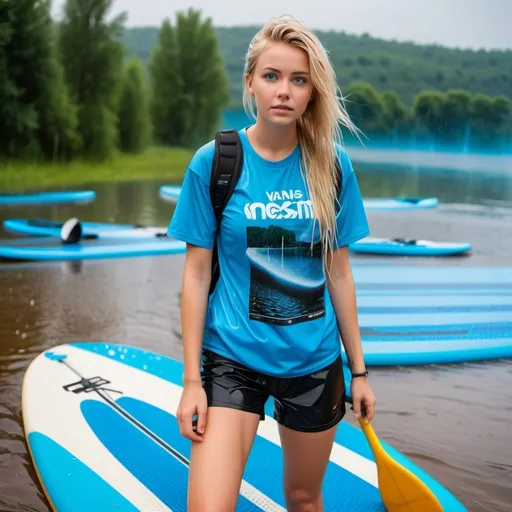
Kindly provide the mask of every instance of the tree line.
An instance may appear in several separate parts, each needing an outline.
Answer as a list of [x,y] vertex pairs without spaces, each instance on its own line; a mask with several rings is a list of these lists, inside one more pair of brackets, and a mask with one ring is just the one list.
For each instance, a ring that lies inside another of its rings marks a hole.
[[395,91],[378,92],[370,83],[356,82],[351,84],[343,91],[347,110],[357,127],[370,137],[403,140],[409,139],[413,135],[418,141],[435,139],[438,146],[462,146],[477,148],[485,148],[502,145],[507,141],[509,145],[512,134],[512,102],[504,96],[490,97],[481,93],[473,94],[467,91],[454,89],[443,92],[435,91],[422,91],[414,97],[411,106],[406,106]]
[[[76,158],[100,160],[109,158],[118,151],[133,153],[141,152],[150,144],[186,147],[196,147],[213,137],[226,107],[240,104],[243,57],[250,39],[259,27],[214,28],[210,19],[203,19],[199,10],[190,9],[177,14],[173,23],[167,18],[159,28],[125,29],[126,13],[111,17],[114,0],[66,0],[59,21],[51,19],[50,0],[1,0],[0,5],[0,159],[6,160],[14,158],[66,161]],[[326,44],[336,69],[349,113],[362,131],[371,136],[404,136],[433,137],[450,143],[469,139],[476,145],[489,145],[512,135],[511,104],[506,93],[512,83],[512,52],[482,52],[460,51],[391,42],[383,43],[377,55],[373,38],[326,32],[318,34]],[[448,77],[445,66],[471,70],[472,80],[460,82],[468,87],[447,87],[452,82],[442,80],[446,88],[427,87],[430,78],[412,95],[401,94],[395,67],[400,60],[409,63],[408,75],[419,74],[418,56]],[[386,73],[386,80],[361,80],[362,72],[345,75],[347,69],[369,69],[377,63]],[[481,93],[485,86],[500,93],[490,97]]]
[[201,18],[200,12],[192,9],[178,13],[174,24],[165,19],[159,32],[159,43],[152,48],[148,77],[144,66],[138,58],[128,55],[121,39],[127,14],[110,17],[114,0],[66,0],[59,22],[52,19],[50,0],[1,0],[0,8],[0,158],[4,160],[14,158],[59,161],[76,158],[102,160],[109,158],[117,151],[137,153],[153,143],[171,146],[192,146],[213,135],[220,120],[222,110],[229,101],[229,87],[211,20]]
[[[474,94],[483,92],[492,97],[504,95],[512,100],[512,51],[460,49],[379,39],[366,35],[359,36],[347,34],[342,31],[331,31],[315,30],[316,34],[328,50],[342,91],[353,82],[370,83],[378,91],[393,90],[406,105],[411,105],[415,96],[425,90],[441,92],[449,90],[464,90]],[[240,26],[236,27],[216,27],[220,51],[226,66],[230,84],[232,101],[238,105],[240,101],[244,58],[251,39],[260,26]],[[158,41],[158,28],[148,27],[126,28],[121,37],[131,55],[135,55],[143,61],[149,60],[151,47]]]
[[[454,145],[478,148],[509,145],[512,137],[512,51],[491,51],[447,48],[435,45],[420,45],[408,42],[386,41],[366,35],[356,36],[334,31],[315,31],[327,48],[337,75],[338,84],[346,99],[347,110],[360,129],[371,138],[399,141],[414,138],[418,141],[435,141],[436,145]],[[216,27],[221,56],[224,62],[230,85],[230,109],[241,109],[242,80],[244,56],[252,37],[260,27]],[[158,30],[151,27],[125,29],[122,39],[130,55],[136,56],[144,63],[149,59],[152,46],[158,43]]]

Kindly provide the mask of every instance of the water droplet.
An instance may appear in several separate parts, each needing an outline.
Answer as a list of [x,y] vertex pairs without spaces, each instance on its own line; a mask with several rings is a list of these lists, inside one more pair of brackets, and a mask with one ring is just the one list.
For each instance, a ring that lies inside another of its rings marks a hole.
[[20,334],[20,330],[18,328],[15,332],[16,335],[19,335]]
[[24,339],[28,336],[27,335],[26,333],[22,333],[21,336],[22,339]]
[[123,354],[121,354],[120,359],[125,359],[125,355]]
[[146,370],[147,370],[147,365],[143,365],[143,369]]
[[30,306],[34,306],[35,302],[34,300],[30,300]]
[[108,350],[108,355],[112,357],[113,356],[115,355],[115,351],[113,349],[109,349],[111,350]]

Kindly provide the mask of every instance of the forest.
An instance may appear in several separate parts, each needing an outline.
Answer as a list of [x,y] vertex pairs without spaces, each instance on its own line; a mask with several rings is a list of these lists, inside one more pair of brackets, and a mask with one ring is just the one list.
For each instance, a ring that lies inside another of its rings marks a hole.
[[[197,9],[180,11],[157,27],[126,28],[127,13],[110,16],[116,0],[66,0],[59,21],[52,19],[49,0],[3,0],[0,5],[0,161],[25,160],[54,162],[80,160],[105,161],[120,153],[127,155],[144,154],[147,148],[194,149],[211,139],[228,114],[240,110],[244,54],[258,27],[217,27]],[[325,45],[335,68],[348,111],[356,125],[370,141],[423,141],[436,149],[448,146],[468,150],[509,150],[512,138],[512,51],[482,51],[460,50],[402,42],[378,40],[367,35],[355,36],[340,32],[321,32],[316,33]]]
[[[487,148],[508,148],[512,134],[512,51],[456,49],[433,45],[420,45],[410,42],[390,41],[374,38],[367,34],[361,36],[351,35],[341,31],[315,31],[318,37],[326,47],[336,72],[340,89],[347,100],[346,107],[358,127],[374,140],[383,139],[406,140],[413,137],[418,141],[435,141],[436,146]],[[230,109],[241,108],[242,79],[244,56],[252,37],[260,27],[254,26],[237,27],[215,27],[220,51],[230,85]],[[151,27],[126,29],[121,37],[129,55],[136,57],[144,63],[150,59],[151,49],[158,41],[158,29]]]
[[[512,51],[485,51],[463,50],[431,45],[427,46],[408,42],[388,41],[374,38],[368,35],[359,36],[333,31],[315,31],[328,51],[333,64],[342,90],[353,82],[367,82],[379,91],[393,90],[406,105],[410,105],[417,94],[424,91],[445,91],[451,89],[464,90],[472,94],[482,93],[489,96],[504,96],[512,100]],[[241,80],[245,53],[252,37],[260,27],[256,26],[230,27],[216,27],[220,50],[230,82],[232,102],[239,102],[241,91]],[[158,42],[158,27],[125,28],[122,38],[129,54],[138,57],[144,62],[150,59],[151,48]]]

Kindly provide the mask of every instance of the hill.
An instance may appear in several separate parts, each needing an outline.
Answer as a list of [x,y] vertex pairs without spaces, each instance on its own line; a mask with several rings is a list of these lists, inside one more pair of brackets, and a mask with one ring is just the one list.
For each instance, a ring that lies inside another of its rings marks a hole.
[[[342,32],[328,31],[315,31],[329,52],[342,90],[354,82],[368,82],[378,91],[394,90],[406,105],[410,105],[415,95],[422,91],[446,91],[450,89],[463,89],[471,93],[482,93],[490,97],[503,95],[512,100],[512,51],[455,49],[434,45],[420,45],[410,42],[389,41],[375,38],[368,35],[356,36]],[[241,80],[245,53],[252,37],[260,27],[244,26],[240,27],[217,27],[220,46],[230,80],[233,104],[241,104]],[[150,59],[151,49],[158,41],[158,27],[153,27],[124,29],[123,38],[129,56],[138,56],[144,63]]]

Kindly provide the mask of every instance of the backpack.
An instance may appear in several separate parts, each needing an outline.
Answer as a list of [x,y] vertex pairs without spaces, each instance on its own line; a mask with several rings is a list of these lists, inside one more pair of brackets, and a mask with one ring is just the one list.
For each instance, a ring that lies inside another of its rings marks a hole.
[[[223,211],[229,200],[239,179],[243,163],[243,149],[238,130],[234,129],[228,129],[216,132],[215,137],[215,146],[210,183],[210,197],[213,209],[217,222],[217,234],[220,226]],[[219,267],[217,241],[217,236],[214,243],[212,255],[212,267],[211,280],[209,294],[212,294],[219,278]],[[338,171],[338,179],[336,185],[338,198],[341,188],[341,167],[337,159],[336,164]]]

